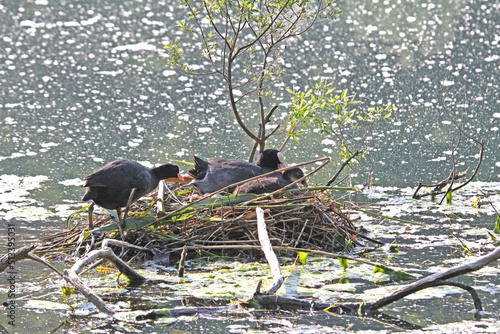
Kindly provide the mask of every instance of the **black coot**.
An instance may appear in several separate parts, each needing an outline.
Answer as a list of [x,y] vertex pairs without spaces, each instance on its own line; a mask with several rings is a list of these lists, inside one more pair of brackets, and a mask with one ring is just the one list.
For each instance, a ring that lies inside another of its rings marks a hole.
[[[196,179],[192,182],[203,194],[217,191],[230,185],[284,167],[284,157],[282,153],[275,149],[266,149],[258,156],[257,165],[243,160],[231,159],[209,158],[205,160],[195,156],[195,168],[188,172]],[[232,193],[234,187],[227,190]]]
[[88,188],[82,198],[83,201],[91,200],[96,204],[107,209],[116,209],[119,217],[121,219],[121,208],[127,206],[132,189],[136,188],[130,204],[134,202],[143,196],[154,190],[158,185],[160,180],[175,177],[183,180],[182,176],[179,172],[179,166],[171,164],[166,164],[150,169],[137,162],[124,159],[120,159],[109,163],[97,171],[83,178],[85,182],[83,186]]
[[[303,171],[299,168],[295,168],[284,171],[283,174],[279,173],[275,173],[261,178],[253,181],[248,182],[237,187],[237,188],[234,192],[235,194],[250,193],[257,194],[270,193],[280,189],[299,179],[303,177],[304,175]],[[296,184],[287,189],[295,189],[297,188]],[[301,182],[305,186],[307,186],[305,179]]]

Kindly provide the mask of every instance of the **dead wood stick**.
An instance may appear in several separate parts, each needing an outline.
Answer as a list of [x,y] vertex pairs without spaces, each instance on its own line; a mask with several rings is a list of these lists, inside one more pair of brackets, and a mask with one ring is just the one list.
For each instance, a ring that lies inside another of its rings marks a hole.
[[115,254],[111,248],[107,247],[107,245],[112,244],[123,246],[130,246],[134,248],[138,247],[122,241],[107,239],[102,242],[105,248],[99,250],[95,250],[90,252],[82,258],[76,261],[74,265],[69,269],[64,270],[63,276],[66,281],[71,284],[99,309],[100,312],[109,314],[113,314],[116,312],[110,307],[91,289],[87,285],[83,283],[78,275],[86,265],[99,258],[105,259],[109,261],[123,274],[131,281],[136,282],[145,282],[147,279],[136,272]]
[[32,245],[23,247],[17,250],[13,253],[9,253],[0,258],[0,272],[2,272],[6,269],[11,269],[15,266],[15,262],[26,259],[30,259],[41,263],[48,267],[54,271],[62,277],[63,275],[61,272],[49,263],[44,260],[31,252],[38,246],[32,243]]
[[361,153],[362,152],[358,150],[346,160],[333,177],[327,182],[326,186],[330,186],[336,179],[345,167],[347,165],[348,165],[351,160]]
[[6,269],[8,268],[12,269],[11,266],[15,265],[15,262],[21,260],[28,258],[31,251],[36,248],[36,245],[29,245],[31,246],[26,246],[19,249],[14,252],[10,252],[5,255],[1,258],[0,259],[0,272],[2,272]]
[[109,248],[104,249],[91,251],[87,255],[80,259],[76,261],[74,265],[70,268],[78,275],[84,267],[88,264],[99,258],[103,258],[107,260],[113,264],[118,270],[130,280],[135,282],[144,281],[148,280],[145,277],[139,274],[135,271],[126,263],[122,260]]
[[187,257],[187,246],[184,246],[179,263],[178,273],[178,277],[184,277],[185,267],[185,261]]
[[49,263],[45,261],[45,260],[30,252],[29,254],[28,252],[28,258],[41,263],[48,267],[54,271],[63,278],[63,274],[57,269]]
[[500,259],[500,247],[495,249],[495,250],[488,254],[479,258],[472,262],[456,266],[446,270],[428,276],[414,282],[401,288],[387,296],[375,302],[366,304],[366,310],[373,311],[420,290],[433,286],[436,281],[441,282],[444,280],[471,272],[476,271],[493,262]]
[[279,262],[273,250],[269,237],[264,216],[264,210],[258,207],[256,209],[258,229],[258,234],[261,247],[270,266],[273,277],[273,282],[271,286],[265,294],[274,294],[281,286],[284,280],[283,276],[281,272]]
[[81,281],[78,275],[74,270],[70,269],[66,269],[63,276],[66,281],[71,284],[80,292],[91,302],[97,307],[99,311],[108,314],[113,314],[116,312],[111,308],[91,289]]
[[[425,185],[419,182],[419,185],[411,198],[415,199],[419,199],[425,196],[433,196],[442,194],[446,194],[449,191],[453,192],[465,186],[473,180],[478,172],[483,160],[484,156],[484,141],[479,141],[472,139],[474,141],[479,145],[480,145],[479,160],[475,168],[473,173],[469,179],[462,183],[458,186],[450,189],[446,191],[440,191],[436,189],[441,183],[446,181],[451,182],[457,179],[464,177],[466,175],[458,173],[456,174],[452,171],[448,179],[441,182],[437,184],[429,185]],[[431,192],[418,195],[418,191],[423,187],[435,187]],[[441,202],[444,200],[445,196],[444,196]]]
[[163,215],[165,211],[164,202],[164,191],[165,185],[163,180],[159,182],[158,190],[157,195],[158,202],[157,200],[156,206],[157,216],[159,216]]

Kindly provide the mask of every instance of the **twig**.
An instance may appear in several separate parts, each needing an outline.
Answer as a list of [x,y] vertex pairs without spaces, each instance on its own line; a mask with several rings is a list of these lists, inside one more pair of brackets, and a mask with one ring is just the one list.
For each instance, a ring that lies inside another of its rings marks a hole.
[[345,167],[346,166],[348,165],[351,160],[361,153],[362,152],[358,150],[345,161],[336,173],[328,182],[326,185],[326,186],[330,186],[336,179],[340,174]]

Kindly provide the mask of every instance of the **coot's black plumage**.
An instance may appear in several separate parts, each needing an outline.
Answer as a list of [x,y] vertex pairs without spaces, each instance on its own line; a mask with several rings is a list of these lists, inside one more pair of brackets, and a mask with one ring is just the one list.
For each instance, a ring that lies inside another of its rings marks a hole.
[[154,190],[158,185],[160,180],[173,177],[176,177],[182,180],[183,178],[179,171],[179,166],[171,164],[166,164],[150,169],[137,162],[124,159],[120,159],[109,163],[97,171],[85,177],[84,177],[86,192],[82,198],[83,201],[91,200],[96,204],[107,209],[116,209],[120,216],[120,208],[127,206],[132,189],[136,189],[133,197],[131,203]]
[[[235,194],[250,193],[257,194],[270,193],[274,191],[278,190],[303,177],[304,175],[303,171],[299,168],[295,168],[284,171],[283,174],[279,173],[275,173],[241,185],[234,191]],[[295,189],[297,188],[296,184],[287,189]],[[305,186],[307,185],[304,179],[301,183]]]
[[[217,191],[230,185],[247,179],[273,171],[284,166],[284,158],[282,153],[275,149],[266,149],[258,156],[257,165],[243,160],[231,159],[209,158],[205,160],[195,156],[195,168],[188,172],[196,179],[192,182],[203,194]],[[234,187],[227,190],[232,193]]]

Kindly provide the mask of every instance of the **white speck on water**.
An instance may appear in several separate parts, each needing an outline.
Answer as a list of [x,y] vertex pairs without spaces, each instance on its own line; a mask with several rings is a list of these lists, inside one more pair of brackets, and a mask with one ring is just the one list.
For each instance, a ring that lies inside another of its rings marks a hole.
[[500,113],[494,113],[493,116],[495,118],[500,118]]
[[200,127],[202,128],[198,128],[198,132],[202,133],[211,132],[212,130],[211,128],[205,127]]
[[181,76],[177,79],[179,79],[179,81],[183,81],[184,82],[189,80],[189,78],[185,76]]
[[369,34],[373,32],[378,30],[378,27],[373,25],[368,25],[365,29],[368,35]]
[[101,15],[97,15],[97,16],[90,18],[86,20],[83,20],[81,21],[81,25],[84,26],[91,25],[98,22],[102,17]]
[[489,56],[484,59],[487,62],[491,62],[499,59],[500,57],[500,56],[496,55],[491,55],[493,56]]
[[417,20],[416,17],[410,16],[408,16],[406,20],[407,20],[407,22],[411,23],[416,21]]
[[448,80],[443,80],[442,82],[441,80],[441,85],[446,86],[450,86],[454,85],[454,81]]
[[330,154],[334,151],[332,149],[328,148],[323,148],[322,151],[328,153],[326,154]]
[[151,44],[145,43],[140,43],[136,44],[132,44],[120,46],[118,46],[112,49],[112,51],[147,51],[156,50],[157,48],[156,46]]
[[48,148],[60,145],[58,144],[53,142],[49,142],[47,143],[41,143],[40,145],[44,148]]
[[385,54],[379,54],[375,55],[375,58],[378,60],[383,60],[387,58],[387,55]]
[[80,25],[80,23],[75,21],[71,21],[67,22],[64,22],[64,26],[67,27],[79,27]]
[[221,100],[217,102],[217,104],[222,105],[226,105],[227,103],[227,101],[225,100]]
[[73,179],[69,179],[57,182],[60,184],[67,186],[81,186],[82,184],[82,180],[80,178],[77,178]]
[[120,126],[119,124],[119,129],[122,131],[126,131],[131,129],[131,125],[127,124],[121,124]]
[[330,139],[324,139],[321,143],[321,144],[326,145],[334,145],[335,143],[336,142]]
[[113,77],[123,73],[123,71],[122,70],[118,70],[116,71],[101,71],[97,72],[97,74],[104,75],[106,75],[113,76]]
[[129,147],[135,147],[139,146],[140,143],[133,141],[129,141],[128,144]]
[[16,122],[13,118],[9,117],[6,117],[4,120],[6,124],[17,124],[17,120]]
[[169,77],[167,76],[172,76],[176,74],[177,72],[173,70],[166,70],[162,72],[162,75],[166,76]]

